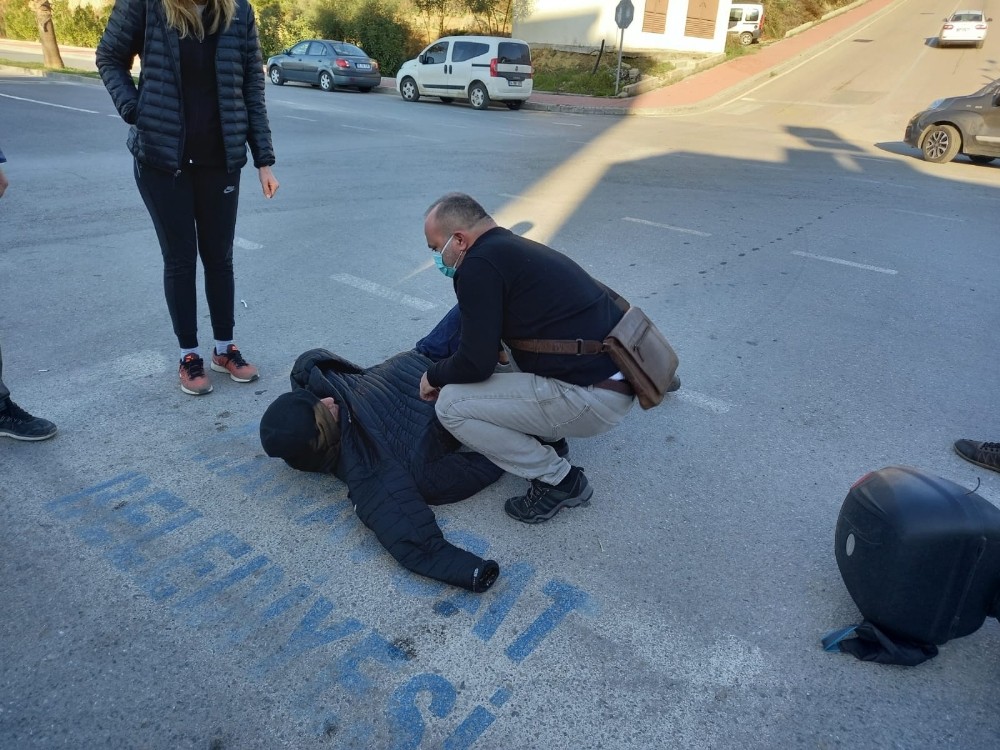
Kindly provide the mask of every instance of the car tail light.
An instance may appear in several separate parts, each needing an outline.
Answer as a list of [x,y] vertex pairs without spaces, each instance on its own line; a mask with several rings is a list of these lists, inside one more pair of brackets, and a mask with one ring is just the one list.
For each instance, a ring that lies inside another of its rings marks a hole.
[[977,24],[975,28],[977,29],[975,30],[984,30],[988,28],[986,24]]
[[498,65],[498,58],[492,58],[489,65],[490,73],[490,77],[498,77],[497,67]]
[[335,59],[335,64],[338,68],[342,68],[342,69],[350,67],[350,63],[346,60],[342,58]]
[[951,24],[946,24],[948,23],[944,24],[943,29],[947,30],[948,29],[952,29],[955,27]]
[[379,65],[378,61],[374,59],[370,59],[369,61],[372,66],[373,71],[374,70],[378,70],[379,69]]

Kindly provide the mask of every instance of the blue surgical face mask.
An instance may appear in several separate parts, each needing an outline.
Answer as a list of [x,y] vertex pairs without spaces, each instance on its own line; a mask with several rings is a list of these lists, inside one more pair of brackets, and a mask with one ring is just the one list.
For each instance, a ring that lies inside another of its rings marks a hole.
[[442,274],[449,278],[453,278],[457,269],[446,265],[443,260],[443,253],[447,248],[454,236],[453,234],[442,248],[441,251],[432,251],[432,255],[434,260],[435,265]]

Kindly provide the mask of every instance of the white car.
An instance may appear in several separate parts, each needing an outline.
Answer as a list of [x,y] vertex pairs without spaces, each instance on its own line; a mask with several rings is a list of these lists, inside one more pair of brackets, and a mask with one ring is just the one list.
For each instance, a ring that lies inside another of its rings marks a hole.
[[975,44],[976,48],[981,48],[988,32],[988,24],[993,19],[986,19],[983,10],[958,10],[952,14],[950,18],[944,19],[944,23],[938,38],[938,47],[943,47],[953,44]]
[[521,40],[500,37],[478,36],[454,36],[441,38],[423,50],[417,58],[403,63],[396,76],[398,90],[404,101],[415,102],[422,96],[434,96],[445,102],[466,98],[475,109],[486,109],[492,101],[502,102],[511,110],[519,109],[533,91],[533,71],[529,46]]

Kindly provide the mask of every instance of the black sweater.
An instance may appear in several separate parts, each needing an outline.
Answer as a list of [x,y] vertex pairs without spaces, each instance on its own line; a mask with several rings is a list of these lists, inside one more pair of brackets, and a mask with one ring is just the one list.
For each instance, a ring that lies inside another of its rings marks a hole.
[[[572,259],[546,246],[514,234],[507,229],[497,227],[482,234],[467,252],[454,277],[454,285],[461,313],[462,344],[454,355],[433,365],[428,371],[428,381],[434,388],[454,383],[482,382],[493,374],[501,339],[568,339],[603,340],[624,314],[608,292]],[[513,350],[514,359],[520,370],[578,385],[592,385],[613,375],[618,370],[608,355],[567,355],[539,354]]]

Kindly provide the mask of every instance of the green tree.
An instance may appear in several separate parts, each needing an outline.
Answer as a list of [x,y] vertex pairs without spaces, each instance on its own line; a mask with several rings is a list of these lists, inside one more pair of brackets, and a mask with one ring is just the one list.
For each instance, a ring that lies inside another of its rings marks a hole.
[[488,35],[510,35],[513,7],[513,0],[463,0],[463,4],[466,10],[474,16],[478,28]]

